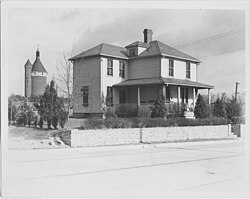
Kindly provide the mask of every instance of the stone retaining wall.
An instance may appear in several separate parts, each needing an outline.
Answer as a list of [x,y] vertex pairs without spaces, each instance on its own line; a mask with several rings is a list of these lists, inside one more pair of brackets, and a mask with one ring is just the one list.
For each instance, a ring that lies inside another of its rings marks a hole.
[[155,128],[147,128],[143,129],[143,142],[149,143],[156,142],[165,142],[183,140],[196,139],[223,138],[227,138],[231,135],[228,134],[229,130],[228,125],[222,125],[220,126],[205,126],[185,127],[171,127],[163,128],[165,127]]
[[230,125],[220,125],[218,126],[207,126],[185,127],[168,127],[148,128],[144,128],[116,129],[94,130],[80,130],[74,129],[70,131],[66,131],[59,133],[60,139],[66,144],[73,147],[103,146],[113,145],[136,144],[142,142],[146,143],[165,142],[194,139],[215,139],[236,137],[231,133],[231,129]]

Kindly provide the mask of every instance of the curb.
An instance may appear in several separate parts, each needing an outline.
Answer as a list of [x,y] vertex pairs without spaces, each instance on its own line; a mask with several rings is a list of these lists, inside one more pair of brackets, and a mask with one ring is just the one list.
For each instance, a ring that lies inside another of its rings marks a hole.
[[78,147],[62,148],[59,150],[69,150],[91,152],[95,152],[114,151],[128,150],[145,149],[159,148],[170,147],[176,147],[183,146],[181,147],[190,146],[200,145],[217,144],[236,143],[243,143],[246,141],[242,139],[234,138],[236,139],[228,139],[216,140],[196,141],[183,142],[165,143],[146,143],[138,144],[124,145],[108,146],[104,146],[84,147]]

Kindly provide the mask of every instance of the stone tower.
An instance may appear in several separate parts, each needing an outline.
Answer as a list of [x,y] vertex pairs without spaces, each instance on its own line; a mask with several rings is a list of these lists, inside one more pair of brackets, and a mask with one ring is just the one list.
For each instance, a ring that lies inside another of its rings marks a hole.
[[25,68],[25,97],[28,98],[31,96],[31,75],[32,65],[29,59],[28,59],[24,66]]
[[37,49],[36,54],[36,59],[34,63],[33,64],[31,72],[31,98],[36,98],[40,96],[41,95],[43,95],[45,90],[47,78],[47,72],[42,63],[40,59],[40,53],[39,49]]

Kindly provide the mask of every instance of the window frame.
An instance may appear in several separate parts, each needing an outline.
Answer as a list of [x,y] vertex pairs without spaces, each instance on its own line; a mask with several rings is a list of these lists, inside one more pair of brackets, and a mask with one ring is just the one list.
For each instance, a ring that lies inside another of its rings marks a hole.
[[121,61],[120,59],[119,64],[119,77],[125,78],[125,61]]
[[89,104],[89,86],[83,86],[81,90],[82,91],[83,101],[83,106],[88,106]]
[[113,59],[108,58],[107,61],[107,75],[112,76],[113,76]]
[[186,78],[189,79],[191,78],[191,66],[190,62],[186,62]]
[[[136,56],[136,48],[130,48],[129,51],[129,56]],[[133,52],[133,53],[132,54],[132,52]]]
[[173,59],[169,59],[169,75],[170,77],[174,77],[174,60]]

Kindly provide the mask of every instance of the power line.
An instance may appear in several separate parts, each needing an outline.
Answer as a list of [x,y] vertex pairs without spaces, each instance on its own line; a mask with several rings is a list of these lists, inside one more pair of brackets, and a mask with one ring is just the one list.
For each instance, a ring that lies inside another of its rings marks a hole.
[[245,49],[246,48],[241,48],[237,49],[228,51],[224,51],[219,53],[212,54],[200,57],[197,58],[199,59],[204,58],[217,55],[225,54],[238,51]]
[[244,29],[245,31],[245,27],[240,27],[242,28],[235,29],[221,34],[215,35],[211,37],[206,38],[196,41],[180,45],[175,47],[175,48],[179,49],[188,47],[204,43],[210,41],[222,38],[228,36],[235,34],[236,34],[243,31]]

